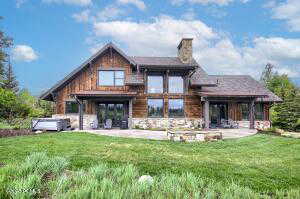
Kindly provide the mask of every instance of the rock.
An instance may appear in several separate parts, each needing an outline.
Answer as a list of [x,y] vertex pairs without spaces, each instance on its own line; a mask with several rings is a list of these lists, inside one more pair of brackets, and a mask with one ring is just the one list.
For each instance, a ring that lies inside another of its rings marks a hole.
[[154,180],[151,176],[147,175],[144,175],[140,177],[138,181],[140,183],[142,183],[153,184]]
[[34,132],[37,134],[43,133],[43,131],[39,130]]
[[280,129],[276,129],[275,132],[279,134],[284,134],[286,132],[284,130]]

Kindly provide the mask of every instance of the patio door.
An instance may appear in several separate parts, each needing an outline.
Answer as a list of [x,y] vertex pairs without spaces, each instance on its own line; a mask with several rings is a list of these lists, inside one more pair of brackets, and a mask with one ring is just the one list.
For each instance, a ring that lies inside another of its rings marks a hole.
[[210,119],[212,127],[217,127],[221,124],[221,120],[227,120],[228,118],[228,104],[226,103],[221,103],[217,102],[219,103],[210,103]]
[[107,118],[112,120],[112,126],[115,127],[119,127],[124,116],[124,104],[122,103],[100,103],[98,106],[98,117],[99,127],[103,127],[104,124]]

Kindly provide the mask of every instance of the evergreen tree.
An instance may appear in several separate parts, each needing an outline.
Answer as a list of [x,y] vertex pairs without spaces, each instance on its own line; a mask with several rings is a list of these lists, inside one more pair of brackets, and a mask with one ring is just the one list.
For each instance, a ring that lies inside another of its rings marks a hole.
[[16,91],[17,93],[19,89],[18,86],[18,81],[16,80],[16,76],[14,75],[12,65],[10,61],[10,56],[8,59],[8,63],[6,68],[4,72],[3,83],[3,88],[8,89],[16,93]]
[[[5,50],[5,49],[10,47],[11,45],[12,47],[12,39],[6,36],[3,31],[0,30],[0,87],[1,85],[2,80],[3,82],[4,70],[5,64],[7,60],[7,54]],[[0,21],[2,19],[1,15],[0,17]]]

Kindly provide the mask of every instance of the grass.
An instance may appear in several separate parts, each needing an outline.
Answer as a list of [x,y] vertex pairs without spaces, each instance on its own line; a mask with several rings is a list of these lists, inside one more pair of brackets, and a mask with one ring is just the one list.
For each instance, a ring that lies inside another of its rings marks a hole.
[[274,193],[278,190],[282,190],[299,189],[300,183],[300,139],[294,139],[268,135],[257,135],[240,139],[223,141],[208,143],[178,143],[166,141],[154,141],[139,139],[130,139],[95,135],[84,133],[48,133],[35,136],[25,136],[6,138],[0,138],[0,164],[7,164],[16,163],[24,161],[27,156],[34,152],[44,152],[51,156],[61,156],[67,159],[69,163],[68,169],[75,171],[92,167],[102,164],[117,168],[131,163],[139,171],[141,175],[149,174],[153,176],[168,174],[181,175],[188,172],[198,177],[211,180],[220,183],[228,183],[233,182],[239,186],[246,187],[256,192],[269,192]]
[[139,180],[140,174],[137,168],[131,164],[112,168],[107,165],[102,163],[97,166],[88,169],[76,171],[67,170],[68,162],[65,158],[57,157],[49,157],[44,153],[34,153],[28,156],[24,162],[17,164],[11,163],[0,170],[1,177],[0,180],[0,198],[80,198],[84,199],[89,198],[168,198],[228,198],[236,199],[243,198],[286,198],[291,199],[300,197],[300,189],[280,190],[271,194],[269,193],[256,192],[249,188],[238,185],[233,182],[226,183],[222,183],[187,172],[180,174],[160,174],[149,180]]

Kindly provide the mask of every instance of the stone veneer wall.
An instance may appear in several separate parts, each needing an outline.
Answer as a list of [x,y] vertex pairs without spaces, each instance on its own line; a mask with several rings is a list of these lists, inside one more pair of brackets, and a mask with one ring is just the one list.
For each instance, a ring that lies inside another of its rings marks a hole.
[[132,121],[132,127],[134,128],[147,129],[155,128],[159,129],[172,128],[182,128],[197,129],[202,127],[202,119],[196,118],[133,118]]
[[[271,122],[269,121],[255,121],[255,129],[263,130],[271,127]],[[239,127],[249,128],[250,126],[250,121],[236,121],[239,123]]]
[[[71,126],[73,128],[78,129],[79,127],[79,115],[77,114],[56,114],[51,116],[53,117],[51,118],[63,119],[70,118]],[[91,114],[84,114],[83,117],[83,129],[92,129],[91,123],[98,125],[97,115]]]

